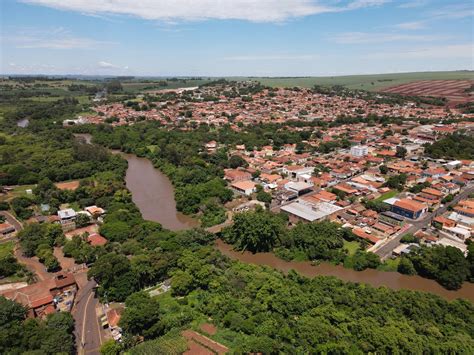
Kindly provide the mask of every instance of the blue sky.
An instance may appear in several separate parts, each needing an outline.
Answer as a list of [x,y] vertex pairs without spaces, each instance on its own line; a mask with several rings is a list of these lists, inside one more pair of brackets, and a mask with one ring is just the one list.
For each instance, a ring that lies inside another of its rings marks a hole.
[[1,33],[0,74],[45,74],[226,76],[241,75],[266,76],[315,76],[420,71],[474,69],[473,24],[474,4],[467,0],[1,0]]

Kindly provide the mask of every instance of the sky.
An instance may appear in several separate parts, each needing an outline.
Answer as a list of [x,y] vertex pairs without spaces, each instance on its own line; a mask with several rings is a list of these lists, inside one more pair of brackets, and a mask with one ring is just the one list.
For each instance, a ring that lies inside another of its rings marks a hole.
[[474,69],[474,1],[468,0],[0,0],[0,74],[72,74],[95,75],[169,76],[333,76],[338,75]]

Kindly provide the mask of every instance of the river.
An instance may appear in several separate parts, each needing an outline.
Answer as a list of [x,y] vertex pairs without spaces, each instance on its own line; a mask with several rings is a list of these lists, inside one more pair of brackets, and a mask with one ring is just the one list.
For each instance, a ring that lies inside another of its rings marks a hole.
[[144,219],[161,223],[166,228],[175,231],[189,229],[198,226],[198,222],[194,219],[181,213],[176,210],[176,203],[174,197],[174,189],[172,184],[168,177],[155,168],[151,162],[145,158],[140,158],[131,154],[121,154],[128,162],[128,167],[126,175],[126,185],[132,194],[132,199],[139,209]]
[[[463,298],[474,302],[474,284],[465,282],[462,288],[456,291],[448,291],[435,281],[417,276],[409,276],[394,272],[387,272],[370,269],[362,271],[357,271],[328,263],[321,263],[315,266],[308,262],[288,262],[280,259],[271,253],[255,253],[234,251],[230,245],[218,240],[215,247],[223,254],[232,259],[251,264],[268,266],[286,273],[292,269],[307,277],[314,277],[319,275],[328,276],[334,276],[342,280],[351,282],[364,283],[377,287],[384,286],[395,290],[406,289],[433,293],[448,300]],[[129,154],[120,153],[128,160],[128,166],[126,177],[126,185],[132,194],[132,199],[141,212],[144,219],[159,222],[167,229],[176,230],[190,229],[198,225],[197,220],[179,213],[176,209],[173,186],[167,176],[156,169],[148,159]],[[91,143],[91,136],[87,134],[75,135],[84,139],[87,143]]]
[[[132,154],[126,154],[119,151],[111,150],[115,154],[120,154],[128,161],[128,166],[125,179],[127,187],[132,194],[132,200],[139,209],[144,219],[162,224],[164,228],[175,231],[190,229],[199,225],[198,221],[177,211],[174,196],[174,188],[169,178],[154,167],[150,160],[138,157]],[[92,136],[89,134],[75,134],[75,138],[82,139],[87,143],[91,145]]]
[[384,286],[395,290],[406,289],[433,293],[448,300],[452,300],[458,298],[464,298],[469,300],[474,303],[474,284],[465,282],[462,288],[455,291],[451,291],[444,288],[435,281],[417,276],[410,276],[401,274],[397,272],[387,272],[371,269],[367,269],[363,271],[356,271],[352,269],[347,269],[340,265],[335,265],[323,262],[318,265],[313,265],[309,262],[287,262],[277,257],[272,253],[261,253],[241,252],[233,250],[231,245],[227,244],[221,240],[217,240],[216,244],[216,248],[223,254],[234,260],[238,260],[245,263],[268,266],[286,273],[292,269],[307,277],[324,276],[334,276],[345,281],[369,284],[376,287]]

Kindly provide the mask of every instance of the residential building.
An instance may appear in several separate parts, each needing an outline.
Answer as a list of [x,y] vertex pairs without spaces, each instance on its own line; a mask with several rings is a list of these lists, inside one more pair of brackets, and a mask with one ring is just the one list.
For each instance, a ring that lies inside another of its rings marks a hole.
[[350,152],[351,155],[357,157],[362,157],[367,155],[368,153],[368,148],[367,146],[357,145],[351,147]]

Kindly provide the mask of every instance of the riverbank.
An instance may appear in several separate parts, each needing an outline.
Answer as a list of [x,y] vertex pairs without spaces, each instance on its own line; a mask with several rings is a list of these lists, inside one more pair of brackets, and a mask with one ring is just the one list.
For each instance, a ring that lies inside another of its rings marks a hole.
[[388,272],[371,269],[367,269],[363,271],[357,271],[345,268],[341,265],[334,265],[329,263],[323,262],[317,265],[313,265],[308,261],[298,262],[292,261],[288,262],[279,258],[272,253],[256,253],[235,251],[232,246],[218,239],[215,245],[216,249],[231,259],[246,263],[264,266],[268,266],[287,274],[291,269],[306,277],[327,276],[332,276],[348,282],[365,283],[375,287],[385,287],[396,290],[402,289],[432,293],[448,300],[453,300],[459,298],[464,298],[474,303],[474,284],[465,282],[462,288],[455,291],[451,291],[444,288],[435,281],[417,276],[410,276],[401,274],[397,272]]

